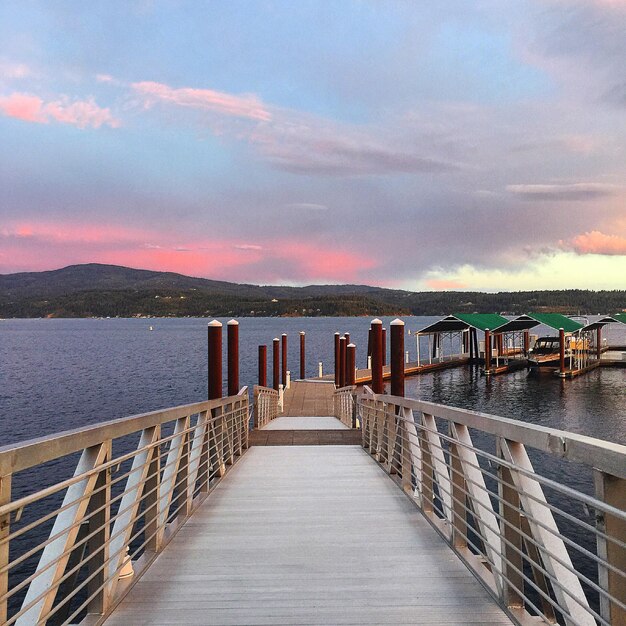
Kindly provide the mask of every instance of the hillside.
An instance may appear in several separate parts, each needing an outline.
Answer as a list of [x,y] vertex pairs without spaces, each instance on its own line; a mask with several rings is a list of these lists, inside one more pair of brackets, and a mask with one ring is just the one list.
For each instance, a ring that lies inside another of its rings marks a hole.
[[551,310],[569,314],[619,311],[626,308],[626,291],[596,291],[575,290],[485,293],[477,292],[413,292],[361,285],[314,285],[302,287],[268,286],[235,283],[190,277],[175,273],[150,271],[110,265],[87,264],[70,266],[58,270],[0,275],[0,317],[68,317],[113,316],[127,317],[136,315],[175,316],[384,315],[442,315],[453,311],[521,313],[531,311]]

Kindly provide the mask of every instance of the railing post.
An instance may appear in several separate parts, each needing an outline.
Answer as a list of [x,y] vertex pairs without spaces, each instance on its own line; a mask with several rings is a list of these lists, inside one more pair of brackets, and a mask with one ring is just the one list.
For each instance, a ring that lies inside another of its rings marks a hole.
[[279,338],[274,338],[273,341],[273,388],[277,391],[279,390],[280,380],[280,342]]
[[318,362],[318,377],[321,378],[323,377],[323,364],[320,360],[320,362]]
[[391,359],[390,363],[391,369],[391,395],[404,397],[405,393],[404,350],[404,322],[399,319],[395,319],[390,323],[391,343]]
[[239,389],[239,324],[236,320],[232,319],[227,323],[227,347],[228,353],[227,357],[228,363],[228,396],[238,395]]
[[340,387],[340,333],[336,332],[334,335],[334,382],[336,387]]
[[454,438],[454,430],[451,423],[449,423],[449,436],[452,441],[450,443],[450,467],[452,499],[452,543],[455,548],[459,549],[467,547],[467,540],[468,530],[466,505],[467,507],[467,490],[462,466],[457,445]]
[[218,320],[213,320],[208,325],[208,400],[221,398],[223,393],[222,386],[222,325]]
[[287,334],[283,333],[281,336],[282,365],[281,376],[281,381],[284,389],[288,388],[287,381]]
[[[597,527],[600,532],[597,536],[597,549],[600,559],[620,572],[626,571],[626,549],[618,542],[623,542],[626,535],[626,521],[608,513],[597,512]],[[597,499],[619,510],[626,510],[626,480],[600,471],[595,469],[594,478]],[[598,580],[599,584],[609,595],[622,603],[626,605],[626,579],[612,569],[600,564]],[[611,625],[620,626],[626,625],[626,611],[607,597],[600,595],[600,613]],[[610,539],[605,539],[602,534],[606,534]]]
[[383,375],[383,336],[382,321],[377,318],[371,321],[372,353],[372,365],[371,369],[372,385],[372,389],[375,394],[380,394],[384,392]]
[[339,353],[339,362],[338,366],[339,374],[339,381],[338,385],[340,389],[346,385],[345,379],[346,367],[345,368],[346,358],[346,340],[345,336],[340,338]]
[[303,380],[306,378],[306,370],[305,347],[305,332],[301,330],[299,334],[300,338],[300,379]]
[[258,345],[258,385],[263,387],[267,387],[267,345]]
[[[8,618],[8,603],[6,598],[2,599],[8,592],[9,541],[8,538],[10,534],[10,513],[0,516],[0,623],[5,623]],[[11,500],[11,488],[12,474],[5,473],[5,468],[0,468],[0,506],[9,504]]]
[[347,376],[346,381],[346,385],[351,386],[355,386],[356,372],[355,370],[356,366],[356,346],[351,342],[346,348],[346,372]]
[[[161,543],[161,536],[159,525],[160,481],[161,474],[160,467],[160,453],[161,425],[155,425],[155,442],[149,453],[149,463],[148,472],[145,483],[145,501],[144,532],[146,542],[145,551],[153,553],[159,552]],[[206,448],[201,456],[200,472],[206,466],[206,486],[201,487],[201,491],[208,491],[208,484],[210,475],[208,453],[208,439],[205,443]],[[204,437],[208,438],[208,426]]]

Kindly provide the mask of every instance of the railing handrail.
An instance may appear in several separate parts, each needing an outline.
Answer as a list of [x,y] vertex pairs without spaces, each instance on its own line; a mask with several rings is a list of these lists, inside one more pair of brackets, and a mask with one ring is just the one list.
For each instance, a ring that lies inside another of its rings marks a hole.
[[40,437],[0,447],[0,474],[15,473],[98,444],[105,440],[116,439],[158,425],[193,414],[205,412],[241,400],[244,395],[247,399],[248,390],[247,386],[241,389],[237,395],[171,407],[101,422]]
[[626,478],[626,446],[588,436],[543,426],[522,422],[518,420],[416,399],[374,393],[368,389],[359,397],[365,401],[370,399],[416,410],[462,424],[470,428],[475,428],[492,435],[514,440],[531,447],[556,456],[588,465],[619,478]]

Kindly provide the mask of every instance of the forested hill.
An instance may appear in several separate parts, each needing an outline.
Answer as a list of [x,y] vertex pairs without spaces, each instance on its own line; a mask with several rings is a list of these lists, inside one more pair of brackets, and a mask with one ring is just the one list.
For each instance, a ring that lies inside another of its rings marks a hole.
[[476,292],[414,292],[361,285],[317,285],[302,287],[266,286],[233,283],[190,277],[174,273],[143,270],[101,264],[72,265],[60,270],[0,275],[0,317],[56,317],[207,316],[350,315],[442,315],[452,312],[497,312],[515,314],[533,311],[550,311],[574,314],[610,313],[626,309],[626,290],[598,291],[576,290],[486,293]]

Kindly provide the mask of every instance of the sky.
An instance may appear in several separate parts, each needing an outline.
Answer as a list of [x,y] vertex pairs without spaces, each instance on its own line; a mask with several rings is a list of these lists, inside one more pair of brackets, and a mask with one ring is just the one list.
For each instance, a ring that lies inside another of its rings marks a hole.
[[107,263],[254,284],[360,283],[415,290],[625,289],[626,277],[626,0],[273,0],[73,0],[4,0],[0,5],[0,273],[49,270],[77,263]]

